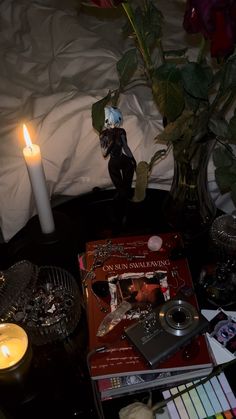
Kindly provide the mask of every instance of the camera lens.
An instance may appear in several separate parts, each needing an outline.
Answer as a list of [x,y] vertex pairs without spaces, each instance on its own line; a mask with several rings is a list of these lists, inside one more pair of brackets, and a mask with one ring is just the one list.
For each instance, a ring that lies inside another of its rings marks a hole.
[[172,315],[172,318],[174,322],[178,325],[185,323],[186,319],[186,316],[184,312],[179,310],[175,311]]
[[161,325],[165,331],[172,334],[176,336],[182,336],[189,333],[196,328],[199,320],[199,317],[195,307],[185,301],[181,300],[170,300],[163,305],[159,313],[159,318]]

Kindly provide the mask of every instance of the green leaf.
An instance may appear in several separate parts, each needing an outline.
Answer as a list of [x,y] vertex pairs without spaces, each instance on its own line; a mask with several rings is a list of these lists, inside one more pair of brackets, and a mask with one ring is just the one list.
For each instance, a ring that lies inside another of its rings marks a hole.
[[232,184],[231,187],[231,197],[234,203],[234,204],[236,208],[236,182]]
[[167,153],[167,150],[169,149],[161,149],[157,151],[156,151],[152,157],[149,164],[149,170],[151,170],[154,164],[165,157]]
[[207,111],[205,110],[203,111],[201,111],[198,115],[198,117],[195,117],[193,124],[193,135],[196,141],[200,141],[201,142],[208,133],[208,121],[209,115]]
[[203,67],[197,63],[190,62],[181,69],[182,77],[184,88],[188,93],[190,95],[196,98],[204,100],[208,100],[208,93],[209,87],[212,81],[212,70],[207,66]]
[[222,94],[229,90],[231,90],[236,87],[236,53],[232,55],[228,58],[228,59],[224,66],[222,77],[222,80],[220,86],[220,90],[222,93]]
[[128,82],[130,80],[134,73],[137,68],[138,63],[137,52],[136,47],[125,52],[121,59],[117,62],[117,70],[119,75],[120,83],[121,87],[124,87]]
[[214,115],[210,117],[208,125],[209,128],[216,136],[226,138],[228,137],[228,124],[225,119],[224,119],[218,115]]
[[105,118],[104,109],[111,99],[111,93],[109,90],[109,93],[102,99],[96,102],[92,105],[92,122],[93,128],[97,130],[100,133],[102,130],[104,126],[104,120]]
[[227,148],[222,146],[219,146],[214,150],[213,155],[213,161],[216,167],[215,172],[215,179],[221,193],[223,194],[231,191],[231,196],[234,203],[236,204],[236,158],[231,147]]
[[234,115],[229,122],[229,127],[228,127],[229,129],[228,134],[230,141],[232,144],[236,144],[236,114],[234,114]]
[[232,187],[235,188],[236,182],[236,171],[234,174],[234,172],[230,170],[226,171],[225,168],[221,167],[217,167],[215,171],[215,179],[217,184],[219,188],[221,193],[223,194],[228,192],[231,191]]
[[180,115],[184,108],[184,97],[182,88],[181,83],[181,74],[179,69],[175,65],[167,63],[160,66],[155,72],[153,76],[152,85],[153,96],[156,103],[162,115],[166,117],[168,121],[173,121]]
[[[160,10],[158,10],[151,0],[149,0],[144,7],[137,6],[133,13],[133,17],[135,25],[138,29],[141,36],[146,46],[151,49],[154,45],[162,36],[162,32],[163,16]],[[124,30],[126,36],[135,36],[134,31],[130,23],[129,22],[129,26],[125,25]]]
[[172,142],[172,143],[178,140],[181,140],[181,138],[185,132],[191,130],[192,125],[194,117],[193,113],[189,111],[183,111],[182,115],[176,119],[176,121],[169,123],[164,129],[156,138],[157,142],[164,143]]
[[199,108],[201,101],[201,100],[192,96],[187,93],[189,92],[185,92],[185,107],[188,109],[192,110],[193,112],[197,112]]
[[142,35],[144,35],[145,32],[144,27],[144,21],[142,8],[138,6],[135,10],[134,13],[133,18],[134,16],[135,25],[139,30]]
[[163,52],[166,58],[167,57],[180,57],[184,56],[187,51],[187,48],[181,48],[183,49],[171,50],[164,50]]
[[222,146],[219,146],[215,148],[213,152],[213,161],[216,168],[220,167],[227,168],[225,167],[230,167],[233,163],[234,159],[233,154],[233,152]]
[[149,0],[149,2],[147,2],[147,7],[146,12],[144,15],[144,19],[143,30],[145,38],[146,42],[147,40],[147,45],[151,48],[155,42],[156,42],[161,38],[162,34],[163,15],[162,14],[160,10],[156,8],[152,1]]

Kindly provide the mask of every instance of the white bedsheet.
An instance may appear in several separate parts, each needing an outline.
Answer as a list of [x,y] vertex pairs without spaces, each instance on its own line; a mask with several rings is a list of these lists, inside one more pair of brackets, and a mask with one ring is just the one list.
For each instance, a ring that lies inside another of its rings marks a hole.
[[[50,0],[44,5],[43,1],[17,0],[0,0],[0,25],[1,29],[0,46],[0,225],[5,241],[11,239],[26,223],[35,212],[32,192],[22,151],[24,145],[19,133],[23,121],[30,124],[35,134],[32,140],[40,146],[49,190],[50,194],[77,195],[91,191],[93,187],[111,188],[112,184],[107,169],[107,162],[102,156],[97,133],[93,130],[91,120],[91,106],[97,100],[105,96],[109,88],[117,88],[116,62],[126,46],[121,36],[121,18],[111,22],[82,14],[78,16],[74,9],[56,9],[50,5]],[[154,143],[153,138],[162,127],[161,118],[154,107],[149,92],[139,88],[123,95],[119,104],[122,111],[129,144],[138,162],[144,160],[149,161],[154,151],[161,147]],[[167,32],[167,41],[170,45],[178,39],[180,44],[183,34],[181,23],[181,2],[163,0],[157,3],[168,9],[170,28]],[[173,173],[173,161],[171,154],[155,167],[150,178],[149,186],[169,190]],[[228,196],[221,197],[214,181],[214,172],[212,162],[209,167],[209,185],[218,206],[231,212],[234,206]]]

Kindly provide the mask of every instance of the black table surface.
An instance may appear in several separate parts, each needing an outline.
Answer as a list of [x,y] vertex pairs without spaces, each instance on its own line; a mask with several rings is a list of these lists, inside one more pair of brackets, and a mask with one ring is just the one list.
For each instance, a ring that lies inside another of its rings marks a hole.
[[[78,265],[78,253],[84,252],[86,242],[89,241],[129,235],[158,234],[173,230],[164,220],[162,209],[162,205],[168,193],[160,190],[149,189],[144,201],[140,203],[129,202],[125,208],[113,201],[114,191],[110,190],[100,190],[96,188],[92,192],[70,200],[53,209],[56,231],[53,235],[42,235],[37,216],[33,217],[22,230],[17,233],[8,243],[0,245],[0,269],[5,270],[19,261],[26,259],[38,265],[52,265],[61,267],[69,271],[74,277],[80,286],[80,275]],[[0,401],[7,418],[12,419],[25,418],[39,419],[73,418],[90,419],[97,418],[86,362],[87,336],[86,314],[83,309],[80,321],[72,335],[63,340],[40,346],[33,346],[33,359],[30,373],[24,395],[20,401],[12,395],[3,399],[0,391]],[[199,275],[202,265],[208,261],[210,250],[210,242],[208,236],[196,240],[185,248],[195,286],[197,292]],[[103,402],[106,419],[112,414],[113,419],[118,418],[119,409],[138,397],[136,395]],[[203,298],[202,293],[198,294],[200,308],[216,308]],[[161,398],[161,394],[158,389],[154,394],[154,401]],[[148,396],[141,393],[140,397]]]

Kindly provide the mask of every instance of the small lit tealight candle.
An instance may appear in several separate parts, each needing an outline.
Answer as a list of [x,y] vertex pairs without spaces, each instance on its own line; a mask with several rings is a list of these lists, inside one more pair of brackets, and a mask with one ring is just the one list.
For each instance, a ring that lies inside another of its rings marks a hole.
[[0,375],[2,370],[6,370],[4,369],[10,368],[18,364],[24,356],[27,350],[28,346],[28,338],[26,332],[19,326],[15,324],[11,323],[2,323],[0,326]]
[[30,369],[32,357],[32,350],[27,334],[23,328],[16,324],[10,323],[0,323],[0,389],[1,401],[6,408],[29,399],[30,396],[33,390],[32,382],[30,379]]

